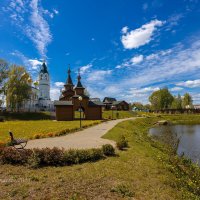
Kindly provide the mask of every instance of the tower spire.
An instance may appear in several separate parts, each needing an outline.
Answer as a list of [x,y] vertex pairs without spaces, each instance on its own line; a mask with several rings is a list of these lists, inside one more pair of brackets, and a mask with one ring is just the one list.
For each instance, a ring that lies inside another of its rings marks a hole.
[[81,81],[80,68],[79,67],[78,72],[77,81],[78,79],[77,86],[75,87],[82,88],[83,88]]
[[70,73],[71,73],[70,66],[69,64],[68,66],[68,73],[67,84],[72,85],[73,85],[73,84]]

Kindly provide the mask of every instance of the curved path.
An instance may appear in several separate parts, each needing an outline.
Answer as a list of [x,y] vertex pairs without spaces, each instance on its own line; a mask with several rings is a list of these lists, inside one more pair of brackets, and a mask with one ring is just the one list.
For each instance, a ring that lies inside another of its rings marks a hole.
[[98,125],[90,127],[81,131],[80,131],[63,136],[48,138],[37,139],[28,141],[28,143],[26,147],[27,149],[38,148],[43,148],[47,147],[51,148],[55,147],[67,149],[79,149],[96,148],[100,147],[105,144],[110,144],[114,146],[115,146],[115,142],[110,140],[101,138],[104,134],[105,134],[117,124],[120,122],[127,120],[136,119],[134,118],[124,118],[126,119],[121,119],[110,121],[104,122]]

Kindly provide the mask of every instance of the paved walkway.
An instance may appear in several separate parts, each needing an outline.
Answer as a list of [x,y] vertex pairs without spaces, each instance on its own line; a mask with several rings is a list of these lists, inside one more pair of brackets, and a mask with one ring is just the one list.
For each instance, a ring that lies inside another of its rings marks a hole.
[[120,122],[127,120],[136,119],[134,118],[124,118],[126,119],[121,119],[110,121],[105,122],[95,126],[73,133],[63,136],[51,138],[45,138],[32,140],[28,141],[28,143],[26,147],[27,149],[36,148],[43,148],[47,147],[51,148],[55,147],[69,149],[73,148],[74,149],[80,149],[95,148],[100,147],[105,144],[110,144],[114,146],[115,146],[115,142],[110,140],[101,138],[104,134],[105,134],[117,124]]

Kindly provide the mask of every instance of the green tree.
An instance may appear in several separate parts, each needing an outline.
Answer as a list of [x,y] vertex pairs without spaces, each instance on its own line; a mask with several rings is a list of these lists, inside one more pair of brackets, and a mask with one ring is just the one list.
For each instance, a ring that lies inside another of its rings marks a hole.
[[171,108],[176,109],[182,109],[182,99],[179,93],[177,97],[174,97],[174,100],[173,100]]
[[170,92],[169,92],[168,88],[164,88],[162,89],[161,89],[152,93],[149,98],[149,100],[151,104],[153,109],[161,110],[162,109],[166,109],[170,108],[174,98]]
[[139,110],[143,110],[144,108],[143,104],[139,102],[132,102],[134,103],[130,106],[133,108],[135,108]]
[[[0,60],[0,96],[3,95],[4,95],[5,91],[5,82],[8,76],[9,66],[7,62],[5,60],[1,59]],[[0,98],[0,106],[4,103],[2,98],[1,100]]]
[[13,65],[10,70],[8,76],[8,80],[6,84],[6,97],[7,107],[11,109],[13,111],[19,111],[20,108],[25,100],[29,99],[31,92],[31,85],[32,81],[29,74],[27,72],[25,68],[21,66]]
[[183,103],[182,101],[183,108],[192,108],[193,106],[193,101],[191,95],[189,93],[185,93],[183,99]]

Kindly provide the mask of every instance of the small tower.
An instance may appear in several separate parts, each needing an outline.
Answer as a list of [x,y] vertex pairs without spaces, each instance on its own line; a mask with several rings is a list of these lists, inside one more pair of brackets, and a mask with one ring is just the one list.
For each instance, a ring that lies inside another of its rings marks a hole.
[[82,84],[81,82],[80,69],[77,77],[77,81],[78,80],[76,87],[75,88],[76,95],[84,95],[84,91],[85,89]]
[[70,73],[71,73],[70,66],[69,66],[68,70],[67,74],[68,72],[68,77],[66,81],[66,84],[64,86],[64,90],[62,90],[62,97],[61,95],[60,100],[71,100],[71,98],[75,93],[73,89],[74,86],[72,81]]
[[49,107],[50,95],[50,80],[49,75],[46,64],[44,63],[46,62],[43,62],[39,75],[39,94],[40,106],[44,108],[48,108]]

